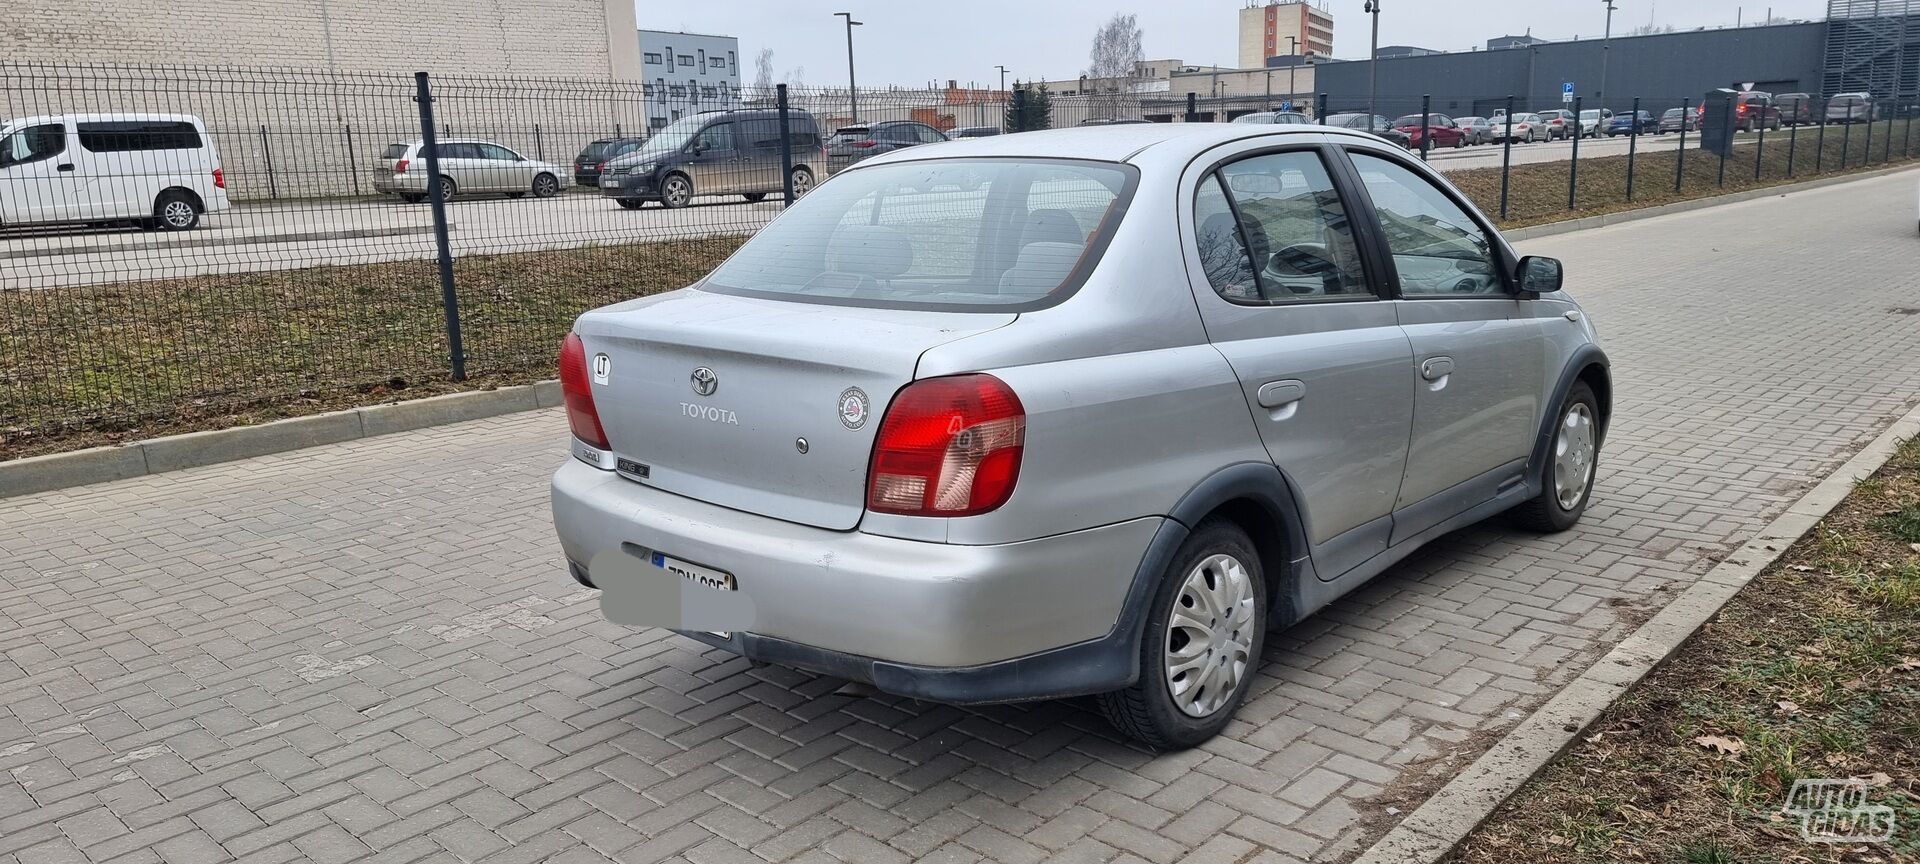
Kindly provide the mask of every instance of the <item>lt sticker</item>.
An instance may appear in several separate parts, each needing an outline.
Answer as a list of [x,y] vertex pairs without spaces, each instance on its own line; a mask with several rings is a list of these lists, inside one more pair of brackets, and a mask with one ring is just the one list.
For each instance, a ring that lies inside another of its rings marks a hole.
[[592,374],[593,383],[600,385],[606,385],[609,381],[611,362],[609,355],[601,353],[594,356]]
[[870,402],[868,396],[859,387],[849,387],[841,393],[839,399],[839,414],[841,422],[849,429],[856,430],[864,425],[870,415]]

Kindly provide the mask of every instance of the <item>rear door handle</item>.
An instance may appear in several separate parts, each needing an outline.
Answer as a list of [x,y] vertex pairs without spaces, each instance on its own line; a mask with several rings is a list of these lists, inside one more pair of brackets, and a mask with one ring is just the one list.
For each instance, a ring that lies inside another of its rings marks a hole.
[[1277,409],[1296,403],[1304,397],[1305,391],[1304,382],[1292,379],[1266,383],[1258,390],[1257,399],[1262,408]]
[[75,170],[75,165],[71,163],[64,163],[57,165],[56,170],[60,172],[71,172]]
[[1422,378],[1429,381],[1436,381],[1449,375],[1453,370],[1453,361],[1448,357],[1433,357],[1424,361],[1420,368]]

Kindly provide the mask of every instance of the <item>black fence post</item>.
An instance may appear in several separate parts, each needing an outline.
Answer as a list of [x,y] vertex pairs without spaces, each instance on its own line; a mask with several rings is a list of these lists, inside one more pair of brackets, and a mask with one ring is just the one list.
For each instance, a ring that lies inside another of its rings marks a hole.
[[264,158],[265,169],[269,184],[270,198],[278,199],[276,175],[273,164],[272,153],[269,134],[266,126],[262,124],[259,128],[259,136]]
[[1794,175],[1795,161],[1797,142],[1797,132],[1799,125],[1797,118],[1799,110],[1796,106],[1796,122],[1789,127],[1789,153],[1786,168],[1786,175],[1790,180]]
[[778,113],[778,123],[781,140],[782,168],[784,178],[784,205],[790,207],[796,198],[794,183],[793,143],[790,128],[790,119],[788,85],[784,83],[776,84],[776,105]]
[[1422,161],[1426,161],[1431,147],[1430,109],[1430,94],[1423,94],[1422,101],[1422,120],[1421,127],[1422,141],[1420,151]]
[[1190,91],[1186,95],[1186,106],[1184,122],[1191,123],[1198,122],[1197,99],[1197,93]]
[[361,195],[359,162],[356,157],[351,124],[343,124],[345,136],[345,141],[348,158],[349,173],[352,179],[353,191],[356,196]]
[[1578,163],[1579,147],[1582,136],[1581,115],[1582,97],[1576,96],[1573,102],[1574,121],[1572,135],[1572,150],[1570,155],[1567,206],[1570,211],[1576,209],[1576,198]]
[[1725,115],[1727,140],[1726,145],[1719,153],[1717,183],[1718,187],[1724,187],[1726,165],[1728,154],[1732,148],[1733,139],[1737,130],[1734,123],[1734,107],[1732,98],[1727,98],[1725,102]]
[[1819,104],[1817,119],[1816,154],[1816,175],[1823,172],[1824,160],[1824,137],[1827,124],[1827,116],[1828,104],[1825,96],[1816,96],[1815,99]]
[[1893,119],[1890,115],[1887,119],[1888,124],[1885,130],[1885,136],[1883,146],[1883,164],[1887,163],[1891,161],[1891,134],[1893,126]]
[[1640,124],[1639,108],[1641,101],[1640,97],[1634,97],[1630,111],[1629,151],[1627,157],[1627,169],[1625,187],[1625,197],[1628,202],[1633,202],[1634,192],[1635,170],[1637,150],[1637,139],[1639,134]]
[[[1905,112],[1905,124],[1903,127],[1903,134],[1902,157],[1905,159],[1910,157],[1910,145],[1911,133],[1915,118],[1915,113],[1910,107]],[[1908,100],[1911,102],[1913,97]]]
[[1016,87],[1012,92],[1013,118],[1013,127],[1011,131],[1016,133],[1025,131],[1027,94],[1025,89]]
[[1755,121],[1755,127],[1757,132],[1755,165],[1754,170],[1754,178],[1757,182],[1761,178],[1763,163],[1766,126],[1766,110],[1763,106],[1760,110],[1760,115]]
[[1677,196],[1682,190],[1684,179],[1684,162],[1686,150],[1687,132],[1687,124],[1693,115],[1690,106],[1690,100],[1683,97],[1679,142],[1676,154],[1676,168],[1674,190]]
[[1314,122],[1318,123],[1323,122],[1327,114],[1328,95],[1323,92],[1316,95]]
[[1512,134],[1513,115],[1515,104],[1515,97],[1510,94],[1506,100],[1505,129],[1503,145],[1500,208],[1501,220],[1507,219],[1509,212],[1509,193],[1511,150],[1513,141]]
[[533,124],[534,147],[536,154],[536,158],[544,161],[544,154],[541,128],[539,123]]
[[465,361],[447,222],[435,133],[431,93],[428,72],[416,72],[416,100],[418,104],[429,185],[427,197],[430,202],[437,250],[437,261],[453,381],[466,380]]
[[1843,139],[1840,165],[1839,170],[1845,170],[1850,153],[1850,134],[1852,125],[1853,99],[1848,100],[1846,119],[1843,123]]

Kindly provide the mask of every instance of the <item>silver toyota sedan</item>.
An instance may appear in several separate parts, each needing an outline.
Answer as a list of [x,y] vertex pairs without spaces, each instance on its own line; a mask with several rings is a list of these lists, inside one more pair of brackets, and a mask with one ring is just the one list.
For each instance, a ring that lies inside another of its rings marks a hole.
[[1554,259],[1519,255],[1442,175],[1373,135],[1312,125],[1156,124],[1049,131],[921,146],[869,159],[816,188],[695,285],[582,314],[559,356],[573,453],[552,479],[552,514],[574,578],[599,588],[603,611],[617,623],[666,627],[739,656],[868,683],[885,692],[950,703],[985,703],[1094,694],[1117,729],[1157,749],[1194,746],[1222,730],[1254,681],[1265,634],[1309,616],[1437,537],[1500,513],[1529,531],[1566,530],[1587,508],[1612,400],[1608,361]]

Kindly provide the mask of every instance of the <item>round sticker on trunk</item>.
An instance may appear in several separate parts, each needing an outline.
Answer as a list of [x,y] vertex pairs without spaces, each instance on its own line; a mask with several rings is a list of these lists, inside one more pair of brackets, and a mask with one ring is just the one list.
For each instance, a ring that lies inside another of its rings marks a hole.
[[839,414],[843,425],[850,429],[860,429],[867,420],[870,412],[870,402],[866,393],[858,387],[849,387],[841,393],[839,399]]

